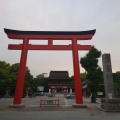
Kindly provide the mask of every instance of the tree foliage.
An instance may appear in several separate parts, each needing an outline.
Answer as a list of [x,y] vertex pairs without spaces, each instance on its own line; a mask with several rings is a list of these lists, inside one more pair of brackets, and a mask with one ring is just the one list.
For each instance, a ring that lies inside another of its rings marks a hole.
[[101,55],[101,51],[98,51],[93,45],[92,48],[86,55],[87,56],[82,57],[80,61],[80,62],[82,66],[86,71],[87,72],[87,76],[86,78],[91,81],[89,82],[88,86],[92,94],[91,98],[91,102],[96,102],[96,94],[99,87],[99,85],[102,79],[102,73],[101,69],[98,65],[98,59]]
[[6,61],[0,61],[0,96],[3,96],[5,94],[6,86],[7,88],[9,84],[10,85],[11,84],[11,80],[9,75],[10,69],[10,64],[5,62]]
[[87,73],[85,72],[80,74],[81,78],[81,81],[83,81],[87,79]]
[[[8,87],[10,87],[10,95],[14,95],[16,83],[18,74],[19,67],[19,63],[17,63],[10,65],[11,64],[4,62],[6,61],[0,61],[0,95],[3,96],[5,94],[7,86]],[[27,87],[31,88],[32,84],[31,85],[31,80],[33,80],[33,76],[32,76],[28,67],[26,67],[25,81],[24,88],[25,90]]]
[[37,78],[34,78],[34,85],[36,89],[38,86],[44,86],[44,88],[47,88],[48,86],[44,76],[44,74],[40,74],[35,77]]
[[116,97],[120,97],[120,71],[115,72],[117,73],[113,73],[113,78],[115,91]]

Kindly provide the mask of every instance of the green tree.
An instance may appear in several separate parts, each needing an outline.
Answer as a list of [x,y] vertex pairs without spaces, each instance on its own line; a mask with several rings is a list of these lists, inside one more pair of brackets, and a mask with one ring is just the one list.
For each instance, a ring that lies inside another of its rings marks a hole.
[[[6,61],[0,61],[0,94],[3,96],[5,93],[7,87],[10,87],[10,94],[13,95],[14,95],[16,83],[18,74],[19,67],[19,63],[17,63],[10,65],[11,64],[4,62]],[[33,76],[32,76],[28,67],[26,67],[25,80],[24,89],[28,88],[26,87],[33,88],[33,83],[32,79],[33,81]]]
[[32,86],[30,81],[33,80],[33,76],[30,72],[29,68],[27,67],[26,67],[25,80],[24,89],[25,87],[25,89],[29,87],[30,89],[31,87]]
[[[87,79],[87,73],[85,71],[84,73],[80,73],[81,79],[81,81],[83,81]],[[74,76],[71,76],[72,81],[71,82],[71,87],[74,88]]]
[[18,74],[19,67],[19,63],[15,63],[11,65],[10,68],[10,74],[9,74],[12,81],[12,84],[10,85],[11,95],[13,96],[15,92],[16,83]]
[[10,64],[5,62],[6,61],[0,61],[0,96],[3,96],[5,93],[7,86],[8,88],[10,84],[11,86],[11,80],[9,75],[10,69]]
[[[14,94],[15,90],[16,83],[18,74],[19,66],[21,64],[17,63],[14,63],[16,64],[12,64],[10,67],[10,72],[11,74],[10,75],[12,79],[12,83],[11,88],[12,93]],[[31,82],[33,79],[33,74],[32,76],[29,69],[26,65],[26,70],[24,84],[24,91],[25,93],[27,88],[32,89],[33,88],[33,84]]]
[[80,74],[81,78],[81,81],[83,81],[87,79],[87,73],[85,72]]
[[[26,95],[26,90],[29,90],[29,93],[31,93],[34,91],[34,85],[32,81],[33,81],[33,76],[30,72],[30,70],[27,66],[26,69],[26,70],[24,84],[24,93],[22,94]],[[31,95],[32,94],[30,94],[30,95]]]
[[47,83],[45,79],[44,74],[40,74],[35,77],[37,78],[34,78],[34,84],[36,89],[38,86],[44,86],[45,89],[49,88],[48,87]]
[[87,76],[86,78],[91,81],[89,82],[88,87],[89,88],[92,94],[91,98],[91,102],[94,102],[95,104],[96,100],[96,96],[99,86],[100,83],[103,77],[101,69],[98,65],[98,59],[101,55],[101,51],[98,51],[93,45],[92,48],[86,55],[87,56],[82,57],[80,61],[80,62],[82,66],[87,72]]
[[72,81],[71,82],[71,87],[74,88],[74,76],[71,76]]
[[113,73],[113,78],[115,91],[116,97],[120,97],[120,71],[115,72],[117,73]]
[[0,61],[0,79],[8,79],[9,78],[10,64],[5,62],[6,61]]

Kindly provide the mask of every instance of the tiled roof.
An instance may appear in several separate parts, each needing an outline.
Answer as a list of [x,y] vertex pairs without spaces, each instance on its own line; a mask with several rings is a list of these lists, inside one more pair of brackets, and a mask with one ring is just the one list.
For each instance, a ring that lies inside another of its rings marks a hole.
[[68,71],[50,71],[49,77],[46,79],[71,79],[69,76]]

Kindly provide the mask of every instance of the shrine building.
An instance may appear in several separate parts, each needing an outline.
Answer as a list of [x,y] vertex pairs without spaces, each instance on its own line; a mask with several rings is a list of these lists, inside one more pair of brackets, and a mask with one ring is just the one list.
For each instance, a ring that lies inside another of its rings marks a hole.
[[72,78],[69,77],[69,75],[68,71],[50,71],[49,75],[50,76],[46,78],[46,80],[48,84],[48,87],[52,92],[53,90],[57,92],[61,92],[68,91],[66,92],[70,91],[71,87],[71,84]]

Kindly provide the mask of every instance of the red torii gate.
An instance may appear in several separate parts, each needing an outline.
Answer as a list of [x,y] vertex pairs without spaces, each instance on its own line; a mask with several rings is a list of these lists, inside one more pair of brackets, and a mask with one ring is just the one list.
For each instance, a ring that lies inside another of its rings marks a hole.
[[[82,31],[23,31],[7,29],[4,29],[5,33],[7,34],[8,38],[13,39],[23,39],[23,44],[10,44],[8,45],[8,49],[13,50],[22,50],[21,53],[21,57],[20,64],[17,81],[16,85],[16,89],[14,99],[13,105],[21,105],[24,82],[24,79],[26,67],[26,63],[28,50],[72,50],[73,58],[74,76],[75,91],[76,97],[76,104],[83,104],[82,93],[82,88],[81,84],[80,75],[79,61],[78,50],[89,50],[91,49],[91,45],[83,45],[77,44],[77,40],[88,40],[92,39],[93,35],[95,34],[96,30]],[[29,40],[31,39],[40,40],[48,40],[48,44],[46,45],[35,45],[29,44]],[[53,45],[53,40],[71,40],[72,44],[68,45]]]

